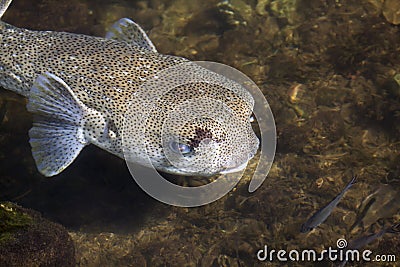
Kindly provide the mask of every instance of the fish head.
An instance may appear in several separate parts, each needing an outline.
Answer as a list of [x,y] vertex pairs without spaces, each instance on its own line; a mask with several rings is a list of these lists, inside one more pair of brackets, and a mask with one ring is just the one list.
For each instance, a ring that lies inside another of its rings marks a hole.
[[313,227],[311,227],[307,224],[309,223],[306,223],[302,224],[302,225],[300,229],[301,234],[302,233],[306,233],[311,231],[312,229],[313,231]]
[[174,105],[168,105],[166,115],[162,121],[161,145],[163,149],[161,153],[163,160],[159,167],[160,170],[171,173],[178,173],[182,175],[194,175],[209,176],[220,173],[226,173],[243,170],[248,161],[256,154],[259,142],[250,124],[251,109],[246,102],[231,91],[217,85],[200,82],[178,87],[164,95],[161,101],[165,103],[174,103]]
[[244,96],[221,85],[203,82],[194,82],[180,85],[170,89],[159,98],[146,123],[145,141],[147,154],[155,168],[164,172],[188,176],[210,176],[221,173],[237,172],[245,168],[248,162],[255,154],[259,146],[259,141],[253,130],[251,123],[253,100],[249,94],[245,93]]
[[[156,73],[152,78],[148,77],[146,81],[132,98],[125,114],[124,137],[124,155],[127,162],[134,162],[144,165],[151,165],[159,171],[186,176],[210,176],[221,173],[237,172],[244,169],[249,161],[257,152],[259,145],[259,141],[253,130],[251,123],[251,118],[255,101],[251,94],[241,82],[237,82],[225,76],[190,62],[185,62],[165,69]],[[142,163],[142,158],[146,158],[147,163]]]

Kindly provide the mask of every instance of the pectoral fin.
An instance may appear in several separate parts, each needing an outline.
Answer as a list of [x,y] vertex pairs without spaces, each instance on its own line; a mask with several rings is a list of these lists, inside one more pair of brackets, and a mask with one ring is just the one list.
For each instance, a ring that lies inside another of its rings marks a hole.
[[29,132],[32,153],[39,171],[46,176],[53,176],[59,173],[69,166],[78,155],[84,146],[88,143],[84,136],[81,122],[88,108],[76,97],[70,87],[61,78],[49,73],[38,76],[31,89],[28,99],[27,109],[34,114],[33,125]]
[[146,34],[144,30],[137,24],[131,20],[127,18],[122,18],[113,24],[110,30],[106,35],[106,39],[112,39],[138,46],[153,52],[157,52],[157,51],[154,45]]

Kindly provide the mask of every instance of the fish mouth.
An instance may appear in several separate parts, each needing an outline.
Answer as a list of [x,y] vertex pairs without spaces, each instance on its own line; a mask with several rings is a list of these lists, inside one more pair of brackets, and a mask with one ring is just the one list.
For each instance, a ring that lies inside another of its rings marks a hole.
[[[247,160],[245,159],[244,163],[240,164],[242,165],[234,166],[238,163],[237,162],[236,160],[236,164],[232,164],[233,162],[227,166],[221,171],[220,170],[219,174],[224,174],[233,173],[237,172],[242,171],[246,168],[250,160],[254,157],[258,150],[259,146],[259,140],[256,136],[254,140],[254,144],[255,143],[253,150],[248,155]],[[233,166],[235,167],[232,167]]]
[[241,165],[237,166],[238,167],[228,168],[223,170],[218,173],[222,174],[225,174],[238,172],[243,170],[247,167],[248,161],[247,161]]

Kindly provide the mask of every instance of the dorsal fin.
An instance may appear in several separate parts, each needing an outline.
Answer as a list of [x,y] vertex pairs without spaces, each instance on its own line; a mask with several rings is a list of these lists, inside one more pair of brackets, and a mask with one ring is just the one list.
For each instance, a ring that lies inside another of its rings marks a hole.
[[0,19],[1,19],[3,15],[8,8],[12,1],[13,0],[0,0]]
[[107,39],[112,39],[124,42],[138,46],[153,52],[157,52],[156,48],[149,38],[145,32],[138,24],[127,18],[122,18],[113,24],[106,36]]

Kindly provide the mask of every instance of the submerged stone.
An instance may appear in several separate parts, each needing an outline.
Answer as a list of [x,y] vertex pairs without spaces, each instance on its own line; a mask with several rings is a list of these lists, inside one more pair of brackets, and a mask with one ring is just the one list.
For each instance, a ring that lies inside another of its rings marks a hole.
[[66,229],[60,225],[44,219],[38,212],[24,208],[9,202],[0,202],[0,266],[75,266],[75,255],[73,242]]

